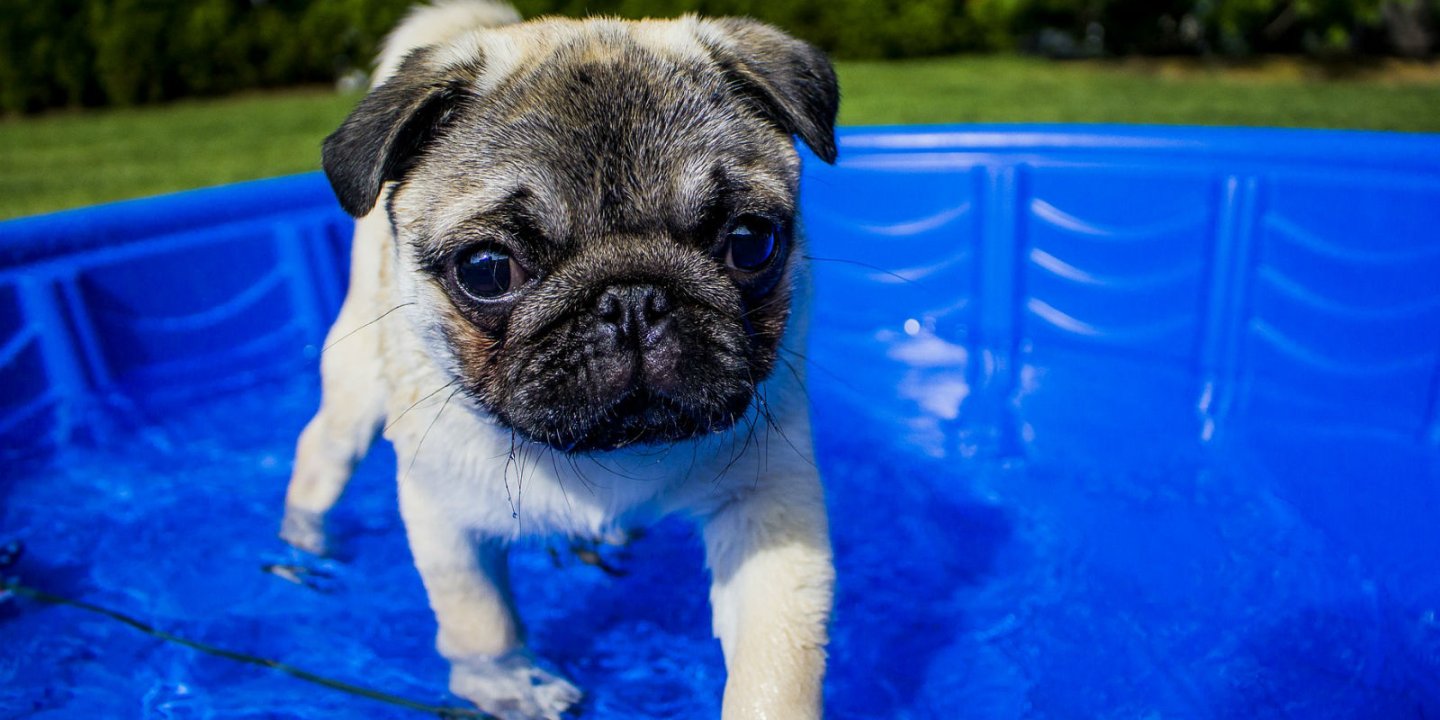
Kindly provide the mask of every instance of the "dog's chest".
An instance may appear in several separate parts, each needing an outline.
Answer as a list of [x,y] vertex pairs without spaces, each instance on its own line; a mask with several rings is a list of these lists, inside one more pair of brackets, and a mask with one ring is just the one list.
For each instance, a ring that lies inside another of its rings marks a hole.
[[704,443],[689,443],[588,456],[570,456],[540,445],[520,442],[508,431],[462,410],[444,417],[419,438],[406,433],[393,437],[401,463],[399,479],[441,502],[455,520],[478,533],[501,537],[561,535],[604,540],[614,539],[676,511],[692,510],[698,495],[715,486],[701,478],[708,464],[702,454],[715,452]]

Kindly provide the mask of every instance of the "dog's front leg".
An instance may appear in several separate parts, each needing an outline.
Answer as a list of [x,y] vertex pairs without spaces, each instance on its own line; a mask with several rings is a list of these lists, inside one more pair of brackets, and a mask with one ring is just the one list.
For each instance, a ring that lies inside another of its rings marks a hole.
[[579,699],[581,693],[567,681],[536,666],[523,645],[523,633],[511,602],[505,544],[477,538],[454,519],[445,502],[427,494],[419,478],[401,478],[400,507],[411,549],[438,623],[437,650],[452,664],[450,690],[503,720],[559,720],[560,713]]
[[828,619],[831,611],[834,576],[826,516],[818,478],[809,472],[779,488],[762,479],[760,490],[729,504],[706,522],[704,530],[708,560],[713,576],[711,595],[716,635],[722,642],[728,674],[723,703],[723,720],[809,720],[822,716],[821,685],[825,668]]

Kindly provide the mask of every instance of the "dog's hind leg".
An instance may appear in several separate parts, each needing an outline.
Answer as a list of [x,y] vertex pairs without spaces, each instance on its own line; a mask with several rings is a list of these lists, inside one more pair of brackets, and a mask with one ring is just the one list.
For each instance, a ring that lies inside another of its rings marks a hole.
[[381,364],[381,332],[369,326],[388,308],[376,308],[378,272],[369,265],[377,253],[357,241],[350,288],[337,319],[328,334],[321,359],[322,398],[320,408],[300,435],[279,536],[292,546],[322,556],[331,550],[324,519],[341,495],[357,463],[365,456],[385,417],[385,398]]

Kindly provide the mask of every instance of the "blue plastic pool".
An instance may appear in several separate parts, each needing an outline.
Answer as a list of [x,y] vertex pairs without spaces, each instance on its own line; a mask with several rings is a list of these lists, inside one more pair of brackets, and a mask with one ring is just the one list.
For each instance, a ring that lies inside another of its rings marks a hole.
[[[826,697],[832,718],[1438,718],[1440,707],[1440,137],[1340,132],[1015,126],[848,130],[838,167],[807,163],[803,210],[818,273],[818,312],[809,363],[819,451],[830,500],[840,582]],[[445,703],[445,668],[431,648],[434,627],[394,507],[393,456],[382,448],[365,463],[337,513],[345,551],[322,593],[260,571],[288,554],[275,536],[294,438],[316,403],[316,351],[342,294],[349,227],[319,175],[305,175],[0,223],[0,541],[23,540],[27,555],[4,575],[125,612],[165,630],[431,703]],[[537,650],[588,689],[587,719],[717,717],[724,667],[710,630],[699,542],[687,525],[669,521],[631,547],[620,579],[539,545],[518,552],[513,573]],[[80,610],[13,598],[0,606],[0,717],[415,718],[417,714],[188,650]]]

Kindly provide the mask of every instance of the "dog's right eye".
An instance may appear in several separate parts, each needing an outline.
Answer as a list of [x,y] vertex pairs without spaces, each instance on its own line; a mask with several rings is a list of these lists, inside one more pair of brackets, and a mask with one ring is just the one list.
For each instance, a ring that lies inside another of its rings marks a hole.
[[463,250],[456,256],[455,279],[466,294],[477,300],[492,300],[505,295],[526,281],[526,272],[504,247],[486,244]]

